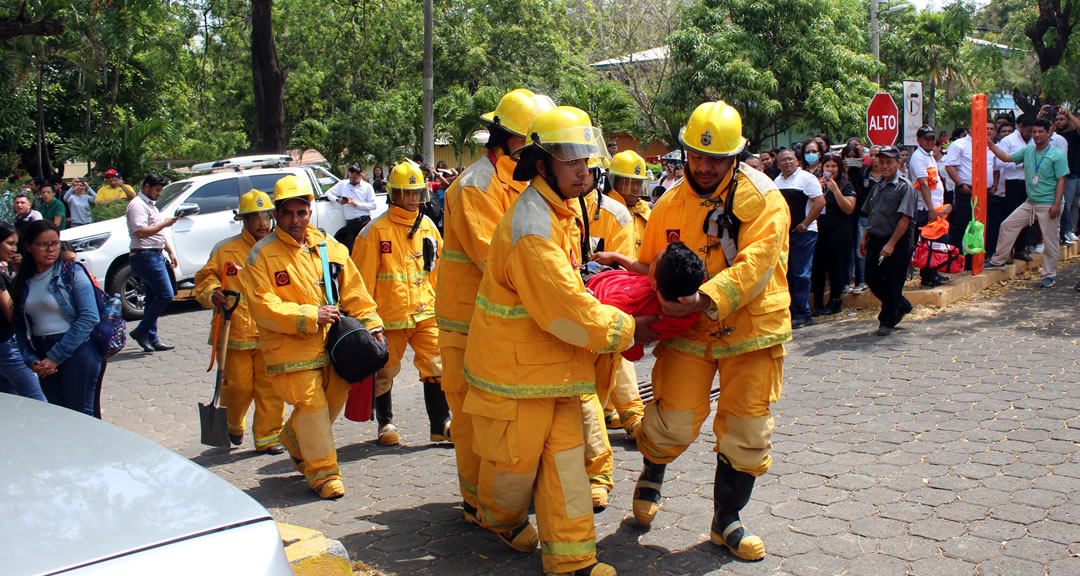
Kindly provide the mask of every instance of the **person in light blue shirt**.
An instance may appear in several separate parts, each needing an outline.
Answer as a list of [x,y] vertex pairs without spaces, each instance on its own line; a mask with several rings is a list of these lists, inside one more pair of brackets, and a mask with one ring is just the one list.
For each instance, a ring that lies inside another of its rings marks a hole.
[[1069,167],[1065,153],[1050,144],[1050,122],[1043,118],[1035,119],[1032,131],[1032,143],[1009,154],[990,141],[989,148],[1001,162],[1023,163],[1027,200],[1001,224],[997,249],[986,269],[1002,268],[1007,262],[1008,256],[1019,233],[1036,217],[1042,230],[1044,243],[1041,287],[1046,288],[1053,286],[1058,262],[1062,203]]
[[70,211],[69,220],[69,227],[88,224],[93,222],[93,218],[89,207],[93,205],[96,199],[96,193],[82,178],[75,178],[71,187],[66,190],[63,197]]

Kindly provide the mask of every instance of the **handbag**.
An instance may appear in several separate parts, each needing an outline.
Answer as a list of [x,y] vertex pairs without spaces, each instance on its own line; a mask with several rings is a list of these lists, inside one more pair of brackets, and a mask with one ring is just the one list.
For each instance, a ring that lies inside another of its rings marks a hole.
[[[365,328],[360,320],[351,317],[342,312],[340,320],[329,327],[326,343],[326,349],[332,365],[339,376],[347,382],[354,383],[363,381],[371,377],[388,362],[388,349],[382,344]],[[325,240],[318,245],[323,271],[323,281],[328,303],[335,306],[333,283]]]
[[963,272],[965,264],[965,258],[958,247],[947,244],[922,239],[918,241],[910,261],[911,266],[952,274],[957,274]]
[[61,266],[61,276],[67,286],[73,287],[75,270],[77,265],[91,280],[99,317],[99,322],[90,333],[90,340],[101,356],[106,359],[111,357],[123,349],[126,343],[126,322],[120,314],[108,314],[108,305],[109,297],[97,284],[82,264],[78,262],[64,262]]

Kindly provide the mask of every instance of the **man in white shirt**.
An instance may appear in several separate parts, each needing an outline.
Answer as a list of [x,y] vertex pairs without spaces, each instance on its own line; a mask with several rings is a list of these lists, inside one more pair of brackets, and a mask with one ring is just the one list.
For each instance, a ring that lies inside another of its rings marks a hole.
[[[995,157],[995,166],[1000,172],[999,180],[1004,182],[1004,202],[999,211],[988,212],[986,254],[993,254],[996,250],[1001,225],[1008,216],[1025,202],[1027,197],[1024,167],[1010,162],[1003,162]],[[1031,136],[1035,118],[1027,114],[1022,114],[1017,120],[1017,129],[998,143],[999,148],[1010,154],[1027,146],[1032,143]],[[1026,248],[1032,245],[1033,228],[1028,227],[1021,232],[1014,244],[1012,258],[1031,262],[1031,257],[1026,254]],[[990,204],[989,208],[995,208],[994,204]]]
[[[944,187],[932,152],[936,141],[935,129],[927,124],[917,130],[917,146],[909,160],[909,167],[911,178],[917,193],[916,225],[921,227],[940,218],[937,208],[944,204]],[[921,286],[934,287],[946,282],[948,278],[942,275],[938,271],[927,268],[920,268]],[[949,232],[943,236],[930,239],[945,243],[949,242]]]
[[[792,328],[797,329],[812,323],[809,302],[813,256],[817,239],[817,220],[826,203],[820,183],[816,177],[800,168],[794,152],[790,150],[780,151],[778,162],[781,173],[775,178],[775,183],[784,195],[791,210],[793,226],[790,235],[790,242],[788,266],[788,279],[791,301]],[[799,213],[805,214],[803,219],[796,218]]]
[[[969,134],[951,143],[947,151],[944,162],[946,171],[955,184],[953,206],[952,210],[948,218],[950,225],[952,244],[960,247],[966,227],[973,217],[971,202],[972,198],[972,164],[973,156],[971,135]],[[993,190],[996,185],[995,157],[988,149],[983,152],[986,156],[986,185],[988,191]],[[993,137],[996,132],[996,124],[987,120],[985,127],[988,142],[992,141]],[[966,266],[970,265],[969,258]]]
[[335,239],[346,246],[351,251],[355,238],[363,228],[370,220],[370,213],[377,209],[375,194],[373,187],[364,180],[362,170],[359,165],[354,164],[348,168],[348,179],[339,181],[325,193],[327,197],[343,205],[346,222],[345,226],[335,234]]

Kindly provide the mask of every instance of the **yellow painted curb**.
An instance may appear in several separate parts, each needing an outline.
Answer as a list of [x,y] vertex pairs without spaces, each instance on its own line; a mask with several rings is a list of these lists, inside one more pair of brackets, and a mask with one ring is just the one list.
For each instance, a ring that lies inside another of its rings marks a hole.
[[347,551],[340,542],[327,538],[319,531],[282,523],[277,523],[287,558],[296,576],[352,576],[353,572]]
[[[996,285],[1000,282],[1015,278],[1027,270],[1039,271],[1042,263],[1042,254],[1030,254],[1032,262],[1017,261],[1001,270],[985,270],[977,276],[972,276],[968,270],[960,274],[950,275],[950,282],[941,286],[930,288],[918,287],[905,289],[903,294],[913,305],[940,308],[953,303]],[[844,294],[843,302],[845,306],[853,306],[864,309],[878,309],[881,303],[868,291],[862,294]],[[1058,259],[1059,265],[1080,255],[1080,243],[1069,246],[1061,245]]]

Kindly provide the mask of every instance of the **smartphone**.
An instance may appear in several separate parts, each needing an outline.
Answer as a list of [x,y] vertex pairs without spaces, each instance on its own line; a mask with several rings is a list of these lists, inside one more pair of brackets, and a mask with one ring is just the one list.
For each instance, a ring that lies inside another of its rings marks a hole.
[[832,178],[832,173],[827,171],[823,172],[823,178],[826,180],[831,180]]
[[863,164],[863,160],[856,158],[849,158],[844,160],[847,167],[861,167]]

